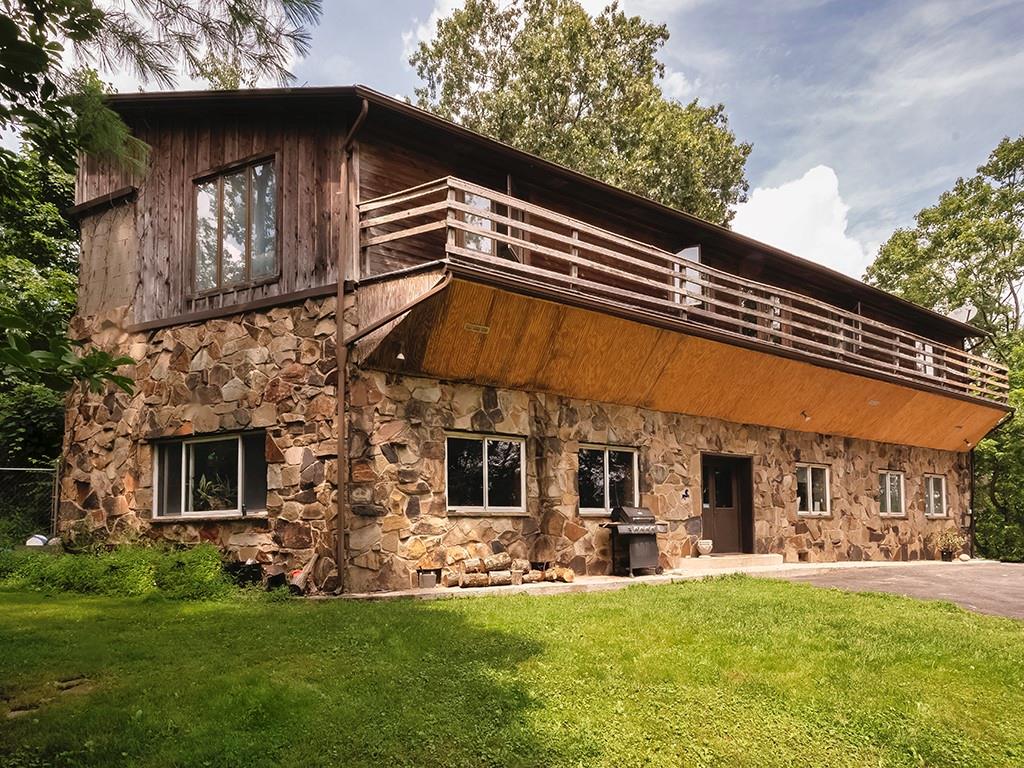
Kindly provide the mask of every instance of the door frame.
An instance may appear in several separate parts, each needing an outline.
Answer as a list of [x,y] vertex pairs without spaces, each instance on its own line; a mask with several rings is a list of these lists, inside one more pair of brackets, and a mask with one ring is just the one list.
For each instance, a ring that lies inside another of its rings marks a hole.
[[740,554],[755,554],[754,529],[753,481],[753,455],[702,451],[700,455],[700,471],[698,477],[697,501],[702,519],[702,531],[703,529],[703,492],[705,459],[712,459],[718,462],[726,462],[732,465],[735,479],[738,509],[740,520]]

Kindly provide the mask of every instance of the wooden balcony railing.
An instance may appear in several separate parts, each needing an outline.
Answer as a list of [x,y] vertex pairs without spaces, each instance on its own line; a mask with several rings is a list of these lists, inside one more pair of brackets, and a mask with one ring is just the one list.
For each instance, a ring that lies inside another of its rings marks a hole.
[[769,347],[782,348],[812,359],[827,360],[1005,405],[1008,391],[1006,367],[974,354],[794,292],[746,279],[493,190],[450,177],[360,203],[362,272],[371,274],[438,258],[441,247],[449,261],[498,272],[585,295],[609,305],[654,312],[663,317],[705,326]]

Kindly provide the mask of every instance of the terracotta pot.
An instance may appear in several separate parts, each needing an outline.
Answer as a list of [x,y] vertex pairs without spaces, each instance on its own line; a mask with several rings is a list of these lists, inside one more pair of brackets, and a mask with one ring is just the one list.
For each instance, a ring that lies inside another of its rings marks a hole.
[[707,556],[711,554],[713,547],[713,541],[709,539],[702,539],[697,541],[697,549],[700,556]]

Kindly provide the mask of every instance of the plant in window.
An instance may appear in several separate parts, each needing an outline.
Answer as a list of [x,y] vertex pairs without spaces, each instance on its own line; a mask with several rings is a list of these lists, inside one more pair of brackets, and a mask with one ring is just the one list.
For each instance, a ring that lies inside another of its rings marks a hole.
[[194,488],[195,496],[193,504],[194,511],[217,511],[231,508],[235,505],[236,493],[233,483],[229,479],[218,474],[213,474],[211,478],[203,473],[198,479]]

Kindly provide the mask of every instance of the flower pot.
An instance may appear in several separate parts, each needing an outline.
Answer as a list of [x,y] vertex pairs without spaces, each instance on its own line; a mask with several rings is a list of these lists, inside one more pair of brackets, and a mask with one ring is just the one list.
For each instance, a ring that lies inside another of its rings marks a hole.
[[941,557],[942,561],[949,562],[953,561],[953,550],[941,550]]
[[708,556],[712,552],[713,546],[713,541],[709,539],[701,539],[697,541],[697,549],[700,556]]

